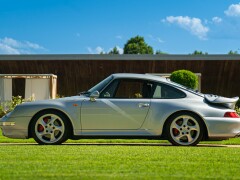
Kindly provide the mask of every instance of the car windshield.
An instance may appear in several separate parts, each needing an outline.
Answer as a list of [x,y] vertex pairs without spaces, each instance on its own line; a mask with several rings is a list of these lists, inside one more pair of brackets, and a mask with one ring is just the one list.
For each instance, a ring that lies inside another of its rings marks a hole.
[[203,96],[205,95],[201,93],[197,90],[192,89],[177,83],[172,81],[168,78],[166,78],[170,83],[176,86],[191,92],[198,95]]
[[111,76],[109,76],[105,79],[93,87],[86,92],[89,94],[95,91],[99,91],[100,92],[113,78],[112,74]]

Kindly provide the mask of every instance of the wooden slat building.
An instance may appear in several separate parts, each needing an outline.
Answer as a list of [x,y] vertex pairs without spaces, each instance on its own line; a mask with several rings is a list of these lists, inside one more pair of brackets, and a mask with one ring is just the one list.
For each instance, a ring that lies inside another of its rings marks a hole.
[[[66,96],[76,95],[78,92],[86,90],[104,78],[113,73],[170,73],[176,70],[186,69],[196,73],[201,73],[201,89],[203,93],[211,93],[226,96],[240,96],[240,55],[64,55],[58,54],[60,55],[0,55],[0,74],[53,74],[57,75],[58,86],[57,89],[58,94]],[[24,81],[19,81],[15,83],[13,92],[21,92],[24,87]]]

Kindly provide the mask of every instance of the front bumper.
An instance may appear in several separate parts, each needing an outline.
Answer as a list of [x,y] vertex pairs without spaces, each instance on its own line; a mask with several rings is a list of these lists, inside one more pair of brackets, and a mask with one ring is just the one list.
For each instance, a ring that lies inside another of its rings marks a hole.
[[204,117],[205,121],[208,132],[208,137],[211,139],[226,139],[235,137],[239,137],[240,133],[240,118],[229,118],[221,117],[223,118]]
[[4,136],[11,138],[24,139],[28,138],[28,123],[27,119],[30,119],[27,117],[11,117],[5,116],[0,119],[0,127],[2,130],[3,137]]
[[1,117],[0,120],[0,127],[3,126],[15,126],[15,122],[1,122]]

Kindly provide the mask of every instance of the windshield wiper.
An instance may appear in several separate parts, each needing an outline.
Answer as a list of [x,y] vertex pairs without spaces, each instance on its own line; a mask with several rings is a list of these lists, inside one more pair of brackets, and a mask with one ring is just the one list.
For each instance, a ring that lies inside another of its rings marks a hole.
[[80,95],[86,95],[91,93],[88,91],[84,91],[77,94]]

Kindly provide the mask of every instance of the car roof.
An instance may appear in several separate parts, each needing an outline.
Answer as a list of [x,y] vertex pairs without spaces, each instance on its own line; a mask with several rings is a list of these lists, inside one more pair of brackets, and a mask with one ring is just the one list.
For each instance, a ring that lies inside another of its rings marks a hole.
[[113,74],[111,75],[115,78],[129,78],[140,79],[151,80],[156,81],[165,82],[169,83],[166,79],[165,77],[157,76],[158,75],[143,74],[127,73],[115,73],[117,74]]

